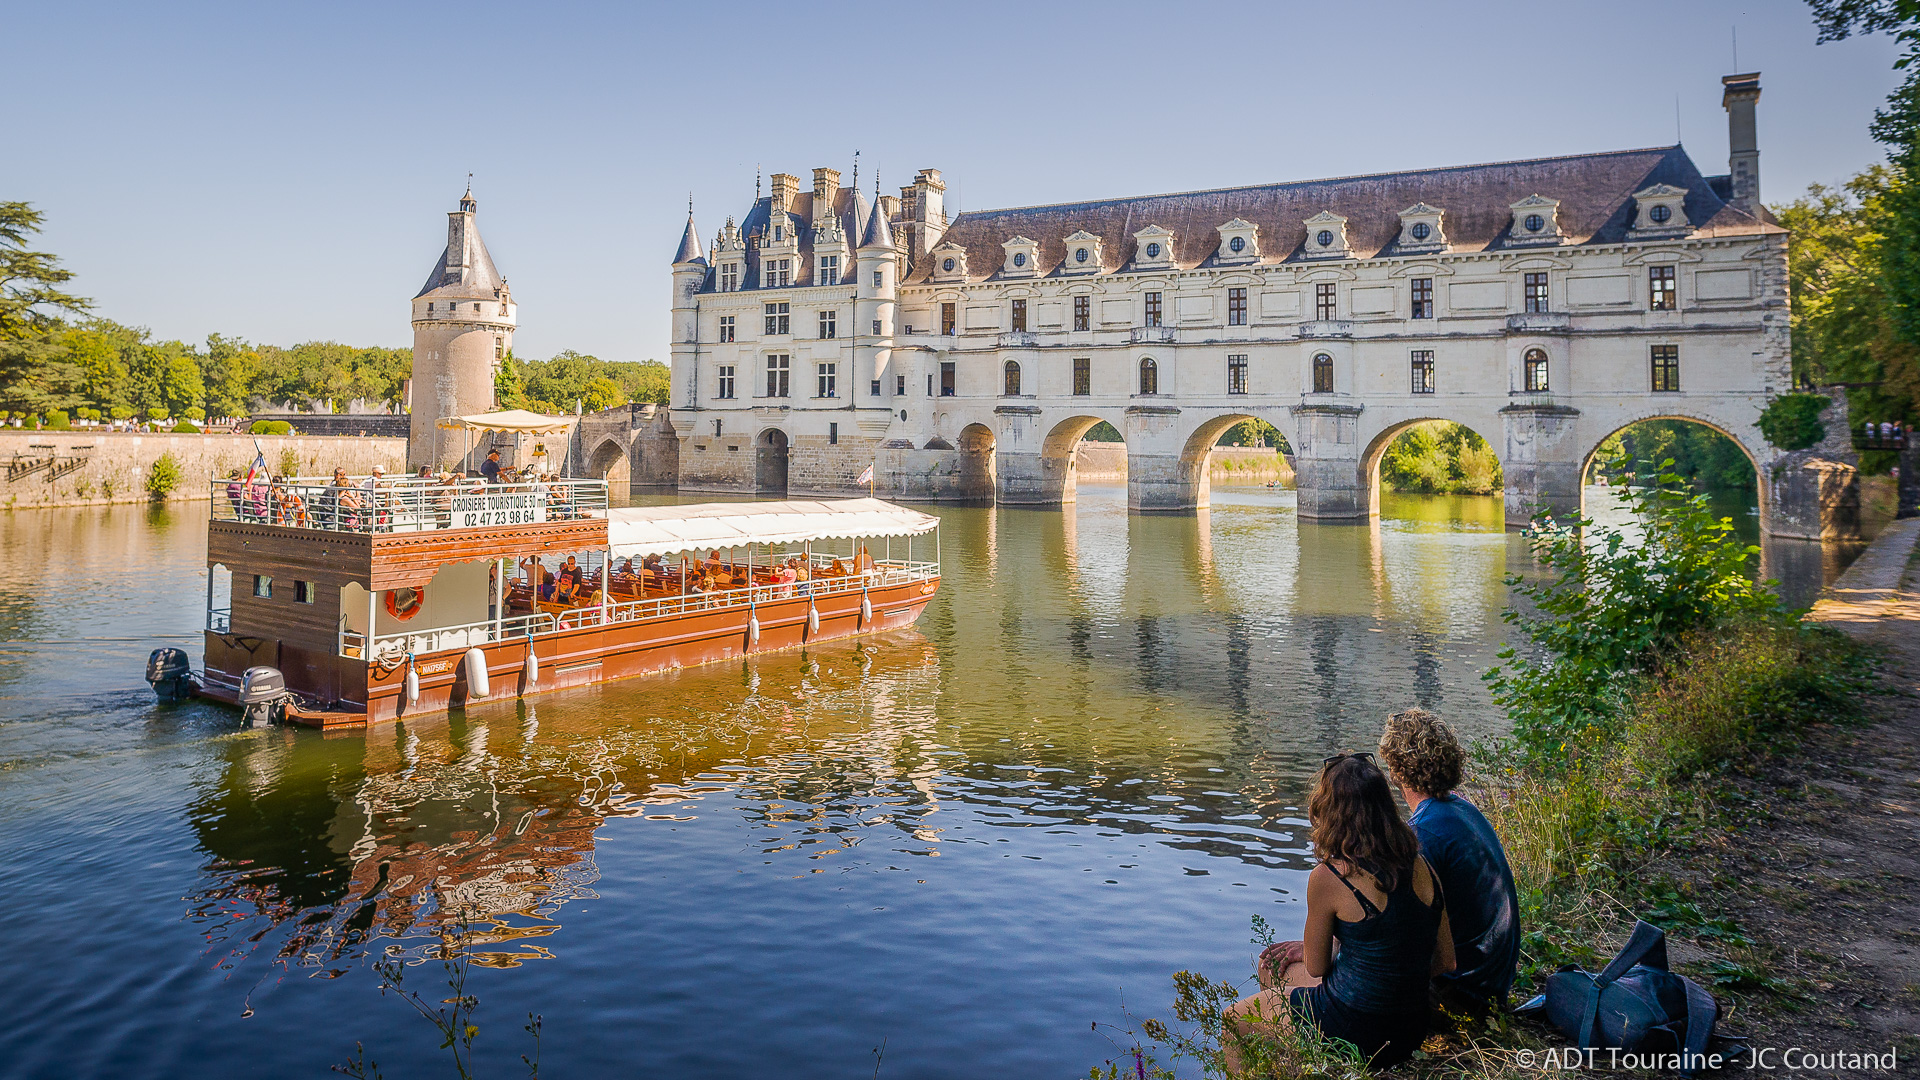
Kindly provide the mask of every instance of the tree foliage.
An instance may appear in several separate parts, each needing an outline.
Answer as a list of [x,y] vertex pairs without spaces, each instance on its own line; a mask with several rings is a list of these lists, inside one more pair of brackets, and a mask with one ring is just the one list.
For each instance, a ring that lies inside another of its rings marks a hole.
[[1803,449],[1813,446],[1825,438],[1826,432],[1819,415],[1831,402],[1831,398],[1811,393],[1784,394],[1770,402],[1759,418],[1758,425],[1764,437],[1774,446],[1787,451]]
[[1717,430],[1698,423],[1665,419],[1644,421],[1619,431],[1602,442],[1594,454],[1593,472],[1615,483],[1625,482],[1632,474],[1653,472],[1655,463],[1669,462],[1667,470],[1700,491],[1755,491],[1757,479],[1751,460],[1733,440]]
[[1381,481],[1398,492],[1426,494],[1451,493],[1488,495],[1503,489],[1503,473],[1496,453],[1482,436],[1464,425],[1443,421],[1430,421],[1416,424],[1397,435],[1382,456],[1380,471]]
[[[546,413],[571,413],[577,405],[590,412],[633,402],[668,403],[670,388],[670,369],[657,362],[608,361],[567,349],[544,361],[521,361],[510,357],[496,383],[504,405],[513,389],[526,407]],[[504,372],[505,367],[513,368],[512,375]]]
[[31,414],[78,405],[82,373],[60,348],[56,337],[61,315],[86,312],[91,302],[61,288],[73,277],[53,255],[28,249],[32,237],[39,232],[45,216],[25,202],[0,201],[0,411]]

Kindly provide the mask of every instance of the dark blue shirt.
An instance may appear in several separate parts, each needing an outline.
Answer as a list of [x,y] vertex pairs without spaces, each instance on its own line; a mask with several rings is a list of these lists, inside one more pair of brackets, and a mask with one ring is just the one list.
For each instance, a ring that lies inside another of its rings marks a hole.
[[1519,918],[1517,892],[1512,873],[1497,834],[1476,807],[1456,793],[1424,800],[1409,820],[1444,889],[1456,957],[1456,969],[1435,979],[1469,994],[1495,999],[1503,998],[1514,981],[1519,949]]
[[479,470],[487,483],[492,484],[497,483],[501,465],[490,457],[482,463]]

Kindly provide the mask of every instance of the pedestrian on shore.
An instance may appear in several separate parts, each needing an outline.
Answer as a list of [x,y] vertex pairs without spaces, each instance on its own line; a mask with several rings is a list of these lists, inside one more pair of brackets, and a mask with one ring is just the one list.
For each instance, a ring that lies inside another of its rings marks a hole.
[[1448,899],[1456,968],[1435,977],[1436,1000],[1443,1007],[1479,1016],[1504,1003],[1515,977],[1519,952],[1519,908],[1515,881],[1499,837],[1478,808],[1455,791],[1461,780],[1466,755],[1446,722],[1424,709],[1414,708],[1390,715],[1379,743],[1380,756],[1411,810],[1410,823]]
[[1317,864],[1308,877],[1304,939],[1270,945],[1255,962],[1263,990],[1228,1008],[1222,1042],[1229,1076],[1245,1072],[1249,1044],[1295,1024],[1311,1025],[1328,1038],[1351,1042],[1374,1069],[1385,1069],[1408,1059],[1424,1040],[1430,1015],[1429,982],[1433,974],[1454,968],[1454,956],[1444,896],[1411,828],[1401,819],[1386,777],[1370,753],[1340,754],[1325,760],[1315,782],[1308,809]]

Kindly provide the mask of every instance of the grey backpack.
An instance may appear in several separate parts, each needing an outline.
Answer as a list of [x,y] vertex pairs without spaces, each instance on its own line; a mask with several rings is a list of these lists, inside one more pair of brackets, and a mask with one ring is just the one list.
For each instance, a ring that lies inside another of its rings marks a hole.
[[[1637,921],[1632,935],[1613,960],[1598,975],[1574,966],[1564,967],[1546,979],[1545,991],[1516,1009],[1522,1015],[1544,1014],[1554,1027],[1581,1049],[1617,1048],[1636,1054],[1683,1054],[1681,1074],[1690,1075],[1715,1041],[1715,1026],[1720,1016],[1719,1004],[1709,992],[1691,980],[1668,970],[1664,930],[1644,921]],[[1739,1042],[1737,1038],[1721,1037],[1721,1042]]]

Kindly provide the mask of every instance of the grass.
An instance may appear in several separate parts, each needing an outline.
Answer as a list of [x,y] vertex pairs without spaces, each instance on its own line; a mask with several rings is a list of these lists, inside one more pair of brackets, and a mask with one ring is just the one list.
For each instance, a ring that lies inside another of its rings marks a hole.
[[[1565,963],[1599,968],[1639,916],[1666,928],[1673,939],[1696,942],[1713,955],[1691,973],[1714,992],[1799,997],[1798,985],[1770,966],[1768,949],[1753,941],[1707,897],[1659,871],[1661,864],[1697,845],[1739,830],[1752,805],[1739,780],[1768,759],[1791,753],[1809,726],[1856,718],[1871,687],[1871,667],[1863,651],[1836,632],[1773,616],[1687,633],[1650,672],[1632,676],[1622,723],[1593,728],[1564,745],[1549,768],[1505,740],[1479,747],[1469,793],[1501,834],[1520,894],[1523,939],[1517,995]],[[1257,987],[1216,982],[1184,971],[1175,977],[1175,1023],[1139,1020],[1119,1055],[1090,1073],[1097,1080],[1167,1080],[1196,1065],[1203,1075],[1223,1076],[1221,1012]],[[1497,1016],[1476,1022],[1455,1018],[1448,1033],[1432,1037],[1415,1060],[1393,1071],[1435,1078],[1537,1077],[1539,1070],[1520,1067],[1520,1054],[1563,1042],[1551,1031]],[[1282,1038],[1257,1038],[1242,1045],[1250,1077],[1361,1077],[1370,1073],[1343,1045],[1294,1031]]]

